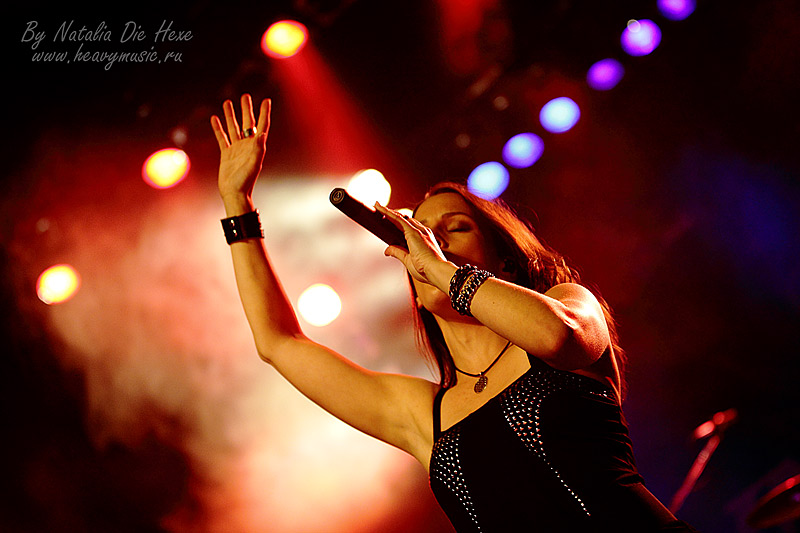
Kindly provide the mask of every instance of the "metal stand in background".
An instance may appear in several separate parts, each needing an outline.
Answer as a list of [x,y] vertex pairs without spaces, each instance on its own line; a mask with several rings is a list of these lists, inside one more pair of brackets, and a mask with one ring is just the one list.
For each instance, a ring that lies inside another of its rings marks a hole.
[[694,488],[698,480],[705,468],[710,458],[721,442],[724,430],[736,420],[738,413],[734,408],[717,413],[708,421],[696,428],[693,433],[693,439],[698,440],[705,437],[709,437],[707,442],[697,456],[681,486],[675,494],[669,506],[669,510],[674,514],[678,511]]
[[674,514],[679,510],[688,496],[692,491],[697,481],[705,468],[708,461],[718,446],[721,441],[721,434],[716,434],[711,437],[700,452],[691,467],[681,486],[675,494],[669,506],[669,510]]
[[793,520],[800,518],[800,475],[796,475],[780,484],[759,500],[754,510],[747,516],[746,523],[750,526],[757,529],[763,529],[778,526]]

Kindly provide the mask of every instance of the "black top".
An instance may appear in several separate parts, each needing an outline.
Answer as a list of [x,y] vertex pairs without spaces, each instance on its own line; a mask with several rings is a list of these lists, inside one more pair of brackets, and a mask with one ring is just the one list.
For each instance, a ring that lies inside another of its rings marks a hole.
[[434,405],[434,442],[430,466],[430,485],[439,503],[459,533],[526,531],[557,532],[613,531],[617,532],[694,531],[679,521],[646,489],[636,468],[626,424],[614,390],[596,380],[569,372],[556,370],[529,354],[531,369],[511,385],[466,418],[442,433],[440,425],[440,410],[444,388],[437,395]]

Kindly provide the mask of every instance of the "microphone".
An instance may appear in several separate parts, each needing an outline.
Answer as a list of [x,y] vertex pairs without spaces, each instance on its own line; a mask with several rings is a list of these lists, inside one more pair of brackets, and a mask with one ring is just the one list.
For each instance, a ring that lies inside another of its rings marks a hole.
[[738,413],[736,409],[732,408],[727,410],[719,412],[713,415],[712,419],[698,426],[693,432],[692,436],[693,440],[699,440],[713,434],[719,433],[723,431],[736,421],[738,417]]
[[408,248],[403,232],[381,213],[368,207],[348,194],[344,188],[334,188],[330,195],[330,202],[343,213],[389,245],[393,245]]

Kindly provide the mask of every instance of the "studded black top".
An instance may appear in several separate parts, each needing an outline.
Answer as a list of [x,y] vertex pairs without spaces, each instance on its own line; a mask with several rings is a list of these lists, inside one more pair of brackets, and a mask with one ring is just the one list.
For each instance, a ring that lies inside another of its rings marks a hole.
[[436,498],[458,532],[485,532],[533,531],[552,532],[614,531],[618,532],[693,531],[690,527],[677,520],[644,486],[636,468],[626,424],[614,390],[591,378],[552,368],[530,355],[531,369],[501,393],[466,418],[445,431],[440,428],[440,408],[444,389],[438,393],[434,406],[434,443],[430,466],[430,484]]

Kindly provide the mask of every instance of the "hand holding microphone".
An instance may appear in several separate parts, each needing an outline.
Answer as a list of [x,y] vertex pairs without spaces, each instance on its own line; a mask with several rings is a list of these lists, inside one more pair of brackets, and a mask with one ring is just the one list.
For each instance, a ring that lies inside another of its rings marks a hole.
[[[360,225],[391,246],[385,251],[385,255],[394,257],[403,263],[411,276],[421,282],[432,283],[427,272],[428,267],[439,262],[444,263],[448,262],[432,231],[414,219],[400,215],[393,211],[376,204],[379,210],[374,211],[349,195],[344,189],[335,188],[330,195],[331,202],[345,214]],[[407,236],[397,225],[406,226],[411,229]]]

